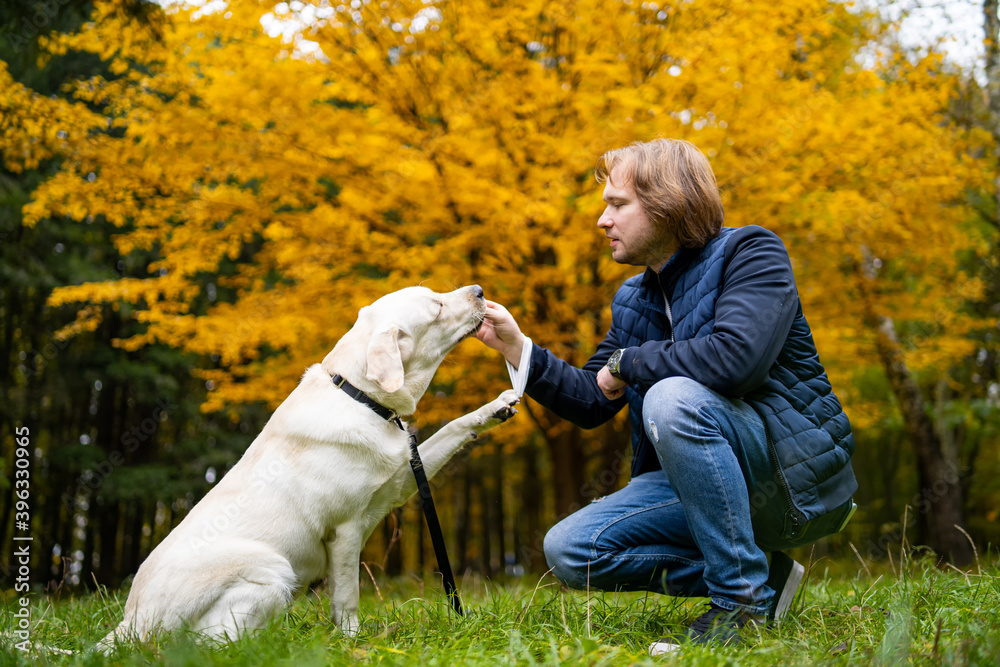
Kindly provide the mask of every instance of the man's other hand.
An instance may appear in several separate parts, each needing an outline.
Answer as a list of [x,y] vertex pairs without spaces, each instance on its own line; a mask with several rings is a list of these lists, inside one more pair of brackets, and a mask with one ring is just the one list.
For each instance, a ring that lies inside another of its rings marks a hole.
[[622,396],[627,385],[624,381],[614,377],[605,365],[599,371],[597,375],[597,382],[600,389],[609,400],[614,400]]
[[495,302],[486,300],[487,311],[482,325],[476,334],[477,338],[489,347],[498,351],[517,369],[520,362],[524,341],[524,337],[513,317],[505,307]]

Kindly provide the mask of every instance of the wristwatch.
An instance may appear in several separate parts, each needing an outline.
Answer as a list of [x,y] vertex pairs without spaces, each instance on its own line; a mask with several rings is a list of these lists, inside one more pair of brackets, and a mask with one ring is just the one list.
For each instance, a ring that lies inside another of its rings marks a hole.
[[618,349],[613,352],[607,362],[606,365],[611,375],[621,381],[620,368],[621,360],[623,355],[624,349]]

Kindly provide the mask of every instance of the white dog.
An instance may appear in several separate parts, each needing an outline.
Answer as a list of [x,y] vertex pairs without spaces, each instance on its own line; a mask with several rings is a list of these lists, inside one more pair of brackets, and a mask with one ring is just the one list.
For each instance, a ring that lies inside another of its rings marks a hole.
[[[153,632],[185,627],[215,639],[235,638],[244,631],[260,627],[287,605],[295,591],[327,575],[333,620],[348,635],[358,631],[359,555],[369,534],[394,506],[402,505],[417,489],[410,467],[407,433],[396,415],[411,415],[446,354],[479,327],[486,311],[482,288],[473,285],[442,295],[418,286],[387,295],[360,311],[356,324],[323,360],[307,369],[299,385],[275,412],[243,457],[144,561],[134,579],[121,623],[98,646],[107,652],[119,640],[143,639]],[[447,424],[418,448],[430,479],[465,444],[516,413],[517,395],[511,390],[485,406]]]

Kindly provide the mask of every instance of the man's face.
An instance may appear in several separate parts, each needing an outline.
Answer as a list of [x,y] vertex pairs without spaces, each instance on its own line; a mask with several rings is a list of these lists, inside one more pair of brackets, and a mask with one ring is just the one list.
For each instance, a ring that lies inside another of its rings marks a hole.
[[609,239],[613,258],[618,263],[639,266],[649,266],[658,272],[676,249],[676,244],[667,230],[651,221],[637,198],[631,180],[625,177],[627,173],[620,164],[612,170],[605,184],[603,199],[607,205],[597,224]]

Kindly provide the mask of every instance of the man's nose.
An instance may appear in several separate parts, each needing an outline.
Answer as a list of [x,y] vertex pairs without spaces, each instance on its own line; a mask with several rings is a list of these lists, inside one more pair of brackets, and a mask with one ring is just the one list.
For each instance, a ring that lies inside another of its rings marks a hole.
[[597,221],[597,225],[599,228],[603,228],[611,226],[612,222],[606,208]]

